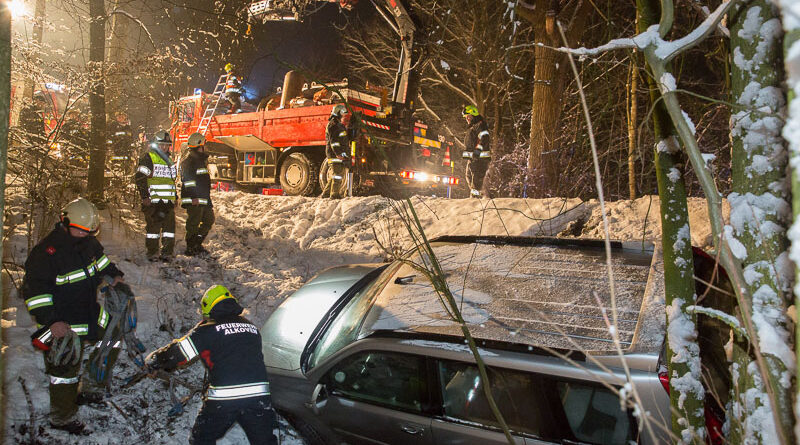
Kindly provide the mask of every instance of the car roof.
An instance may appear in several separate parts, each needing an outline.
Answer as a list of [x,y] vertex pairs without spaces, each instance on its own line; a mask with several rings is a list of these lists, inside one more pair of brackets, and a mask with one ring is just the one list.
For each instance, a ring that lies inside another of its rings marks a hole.
[[[447,283],[474,338],[502,345],[522,346],[605,355],[617,351],[609,326],[614,317],[603,240],[518,237],[441,237],[431,242],[434,252],[447,277]],[[652,243],[631,243],[611,242],[611,256],[615,287],[617,324],[621,349],[626,353],[651,354],[658,355],[664,340],[665,324],[663,273],[659,249]],[[463,342],[463,334],[459,324],[452,320],[427,277],[407,263],[387,269],[394,274],[377,297],[361,328],[361,337],[391,332],[413,334],[423,337],[433,335]],[[407,259],[420,263],[420,256],[412,253]]]

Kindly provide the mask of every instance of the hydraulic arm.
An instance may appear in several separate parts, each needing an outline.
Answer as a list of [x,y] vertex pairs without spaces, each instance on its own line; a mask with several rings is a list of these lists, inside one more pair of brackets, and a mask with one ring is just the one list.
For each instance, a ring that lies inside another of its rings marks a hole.
[[[399,37],[401,45],[400,61],[395,78],[392,96],[392,101],[408,106],[408,101],[414,97],[409,97],[414,84],[411,80],[413,64],[412,55],[414,44],[414,35],[417,28],[405,7],[399,0],[369,0],[384,19]],[[337,3],[344,9],[351,9],[359,0],[261,0],[263,1],[252,2],[248,8],[250,16],[263,22],[271,21],[302,20],[305,16],[317,11],[310,6],[319,3]]]

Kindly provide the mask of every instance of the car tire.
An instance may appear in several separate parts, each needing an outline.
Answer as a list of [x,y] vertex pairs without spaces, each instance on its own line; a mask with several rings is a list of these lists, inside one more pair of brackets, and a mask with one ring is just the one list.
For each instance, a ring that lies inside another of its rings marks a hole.
[[283,416],[296,430],[302,437],[308,445],[333,445],[337,443],[321,435],[313,426],[298,418],[287,414]]
[[309,196],[313,194],[316,188],[319,166],[315,163],[304,153],[291,153],[281,164],[279,180],[286,195],[299,196]]

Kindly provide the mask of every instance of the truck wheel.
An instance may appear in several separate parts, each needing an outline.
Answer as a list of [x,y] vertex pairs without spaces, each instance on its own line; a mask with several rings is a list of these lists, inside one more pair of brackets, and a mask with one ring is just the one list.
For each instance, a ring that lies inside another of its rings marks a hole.
[[314,193],[316,182],[318,167],[304,153],[292,153],[283,161],[280,171],[280,182],[284,192],[288,195],[299,196],[297,195],[308,196]]

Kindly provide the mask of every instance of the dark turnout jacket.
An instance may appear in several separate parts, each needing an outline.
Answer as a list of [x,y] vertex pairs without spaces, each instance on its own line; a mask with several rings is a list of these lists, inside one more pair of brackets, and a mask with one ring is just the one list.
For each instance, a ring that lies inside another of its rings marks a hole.
[[188,156],[181,164],[181,202],[182,208],[192,204],[192,199],[198,199],[198,204],[212,206],[210,195],[211,185],[211,181],[207,165],[207,154],[191,150]]
[[476,116],[467,131],[465,142],[466,151],[472,151],[474,160],[481,158],[487,159],[490,152],[490,142],[488,126],[482,116]]
[[347,129],[341,122],[339,118],[331,116],[326,128],[326,156],[329,160],[338,157],[347,158],[349,150],[349,141]]
[[32,250],[25,264],[25,275],[22,287],[21,295],[25,300],[28,310],[39,325],[47,326],[58,321],[66,322],[78,335],[85,336],[92,340],[97,338],[98,326],[106,327],[109,319],[108,315],[97,302],[97,287],[102,281],[103,274],[112,277],[123,275],[104,253],[103,247],[94,236],[79,238],[72,237],[60,222],[53,231],[40,241]]
[[170,370],[190,364],[200,358],[208,370],[209,376],[209,384],[206,395],[207,402],[230,404],[245,404],[255,401],[269,400],[269,386],[262,351],[261,335],[255,325],[240,315],[243,309],[234,299],[227,299],[219,302],[210,312],[210,318],[199,323],[185,336],[154,352],[152,356],[152,365],[161,369]]

